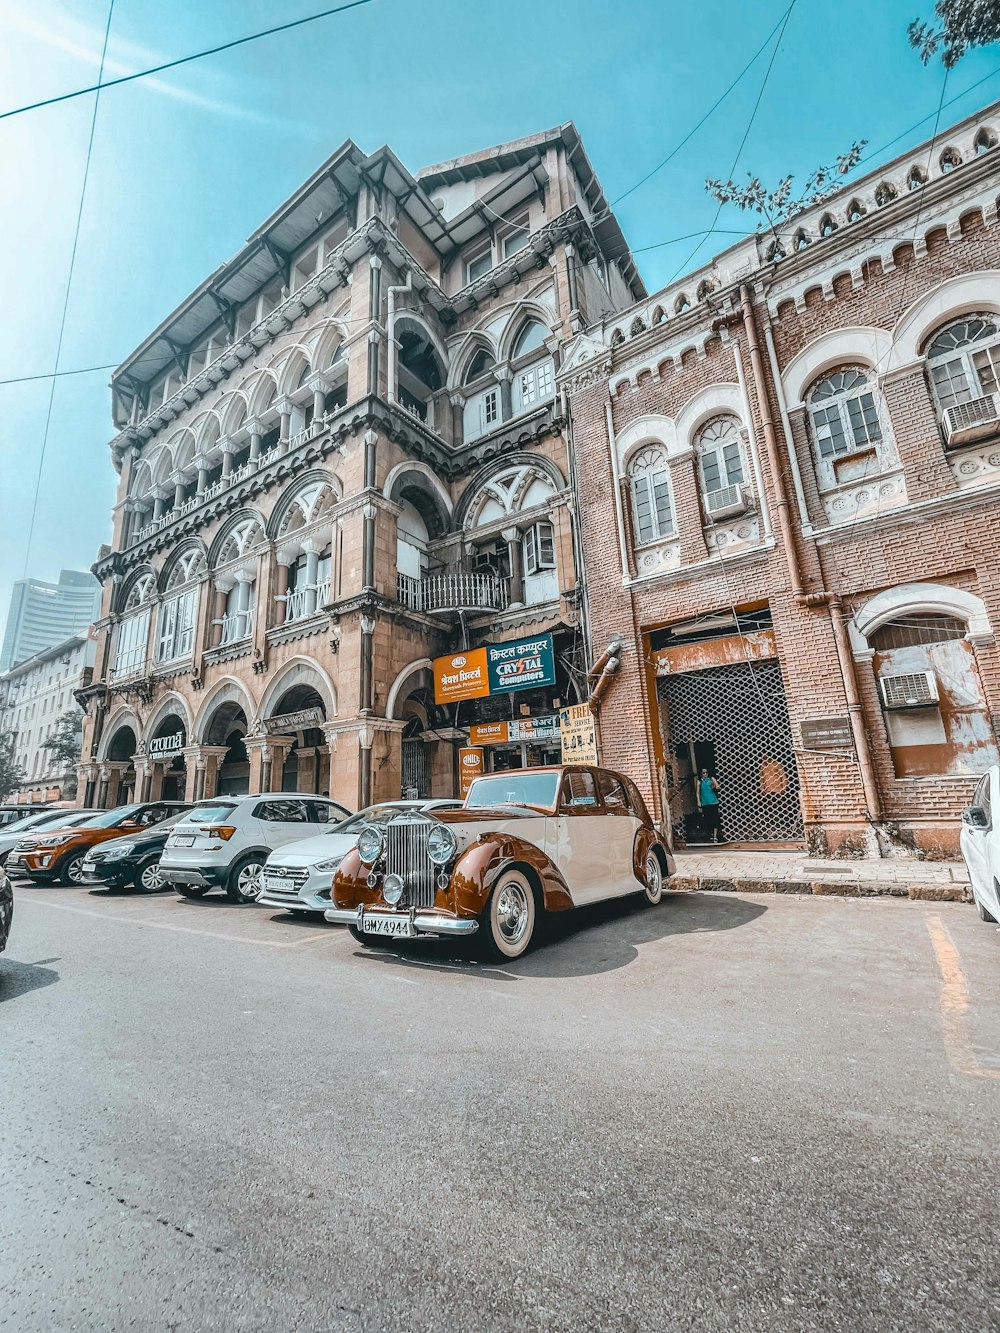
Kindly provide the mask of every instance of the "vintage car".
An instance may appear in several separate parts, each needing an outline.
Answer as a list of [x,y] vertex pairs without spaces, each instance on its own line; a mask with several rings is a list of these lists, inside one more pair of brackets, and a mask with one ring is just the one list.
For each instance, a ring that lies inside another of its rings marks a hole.
[[380,937],[410,938],[422,934],[478,937],[487,953],[496,958],[517,959],[528,947],[543,915],[633,893],[650,905],[658,903],[674,866],[668,846],[651,821],[641,796],[630,779],[608,770],[583,766],[562,766],[513,771],[475,779],[463,808],[426,814],[406,812],[360,831],[356,848],[345,855],[336,874],[326,920],[348,925],[357,940],[367,944]]

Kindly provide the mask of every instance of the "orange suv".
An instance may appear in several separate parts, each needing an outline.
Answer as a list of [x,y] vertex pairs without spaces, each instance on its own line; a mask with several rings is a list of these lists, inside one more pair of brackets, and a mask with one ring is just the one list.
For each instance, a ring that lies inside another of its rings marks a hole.
[[98,814],[81,827],[57,829],[33,837],[28,846],[18,850],[18,856],[28,877],[38,883],[52,883],[57,879],[66,885],[83,883],[81,863],[89,850],[100,843],[152,826],[189,808],[187,803],[172,801],[158,801],[123,806]]

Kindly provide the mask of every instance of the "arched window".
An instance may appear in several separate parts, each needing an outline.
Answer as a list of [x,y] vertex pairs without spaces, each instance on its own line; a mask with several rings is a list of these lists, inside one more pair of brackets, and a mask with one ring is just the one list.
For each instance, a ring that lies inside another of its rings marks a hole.
[[821,221],[819,231],[821,237],[827,237],[833,233],[837,228],[837,224],[831,215],[827,213]]
[[464,438],[467,442],[487,433],[500,423],[502,403],[500,388],[491,374],[495,365],[495,360],[487,348],[479,348],[470,362],[463,381],[466,387],[472,386],[463,411]]
[[541,323],[533,320],[528,322],[521,331],[516,341],[513,351],[512,357],[515,361],[520,357],[543,346],[548,332]]
[[767,262],[779,262],[786,257],[786,252],[780,240],[776,238],[771,243],[766,253]]
[[[551,398],[554,394],[554,365],[551,357],[545,356],[517,372],[514,378],[514,410],[518,412],[527,410]],[[520,358],[544,348],[547,331],[539,321],[530,321],[521,331],[513,348],[512,358],[516,363]]]
[[811,243],[805,230],[800,228],[796,233],[793,244],[795,251],[800,251],[806,248]]
[[864,216],[865,211],[859,201],[853,200],[849,206],[847,216],[850,223],[858,222]]
[[121,620],[117,627],[114,665],[111,673],[116,677],[131,675],[145,667],[150,616],[149,605],[156,589],[152,574],[144,574],[133,583],[124,601]]
[[857,366],[837,371],[816,384],[807,397],[818,450],[822,458],[832,458],[866,451],[883,439],[869,371]]
[[738,421],[733,416],[719,416],[705,424],[698,433],[695,440],[695,450],[699,463],[703,489],[706,497],[717,496],[722,497],[724,492],[734,492],[733,499],[738,498],[738,488],[746,481],[746,475]]
[[882,182],[877,188],[875,192],[875,201],[878,207],[884,207],[896,198],[896,190],[889,182]]
[[996,145],[997,140],[995,134],[983,127],[978,133],[974,141],[974,150],[977,156],[987,152]]
[[470,362],[465,374],[463,383],[467,386],[475,382],[493,368],[495,360],[486,348],[480,348]]
[[636,545],[642,546],[674,536],[674,530],[668,462],[664,449],[651,444],[641,449],[633,457],[627,470],[632,498]]
[[907,177],[907,189],[911,192],[920,188],[925,184],[926,176],[920,167],[913,167]]
[[957,150],[953,148],[948,148],[942,154],[940,160],[940,167],[942,174],[947,174],[955,170],[961,163],[961,157]]
[[967,316],[946,327],[936,335],[927,350],[927,362],[935,397],[942,410],[975,400],[995,392],[1000,371],[1000,334],[995,317],[986,313]]

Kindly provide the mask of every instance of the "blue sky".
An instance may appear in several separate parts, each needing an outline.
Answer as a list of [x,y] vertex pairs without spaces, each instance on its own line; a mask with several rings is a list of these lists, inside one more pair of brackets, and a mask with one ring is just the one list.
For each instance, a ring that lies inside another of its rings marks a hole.
[[[113,363],[125,355],[348,136],[370,151],[387,142],[412,169],[573,119],[610,199],[616,198],[666,155],[710,106],[778,21],[788,1],[680,0],[575,0],[556,9],[530,0],[374,0],[372,5],[102,94],[61,365],[65,369]],[[739,165],[766,176],[807,172],[865,136],[874,150],[938,108],[941,66],[923,67],[905,40],[908,19],[930,14],[931,0],[797,0]],[[0,320],[0,380],[52,371],[92,103],[83,98],[0,122],[0,284],[6,318]],[[107,371],[58,381],[28,573],[54,579],[60,567],[87,568],[108,536],[116,480],[106,445],[111,436]],[[705,176],[727,176],[766,70],[768,52],[680,154],[616,210],[650,290],[666,284],[694,246],[660,242],[710,226],[717,205],[704,193]],[[0,110],[94,83],[108,8],[104,0],[0,0]],[[322,0],[116,0],[109,49],[109,74],[128,72],[322,9]],[[47,381],[0,386],[0,616],[25,563],[30,511],[48,398]],[[1000,96],[1000,48],[968,55],[948,78],[948,99],[994,71],[998,75],[946,109],[945,125]],[[891,157],[930,134],[929,120],[882,156]],[[719,234],[691,259],[697,265],[735,238]],[[726,209],[718,226],[741,228],[742,215]]]

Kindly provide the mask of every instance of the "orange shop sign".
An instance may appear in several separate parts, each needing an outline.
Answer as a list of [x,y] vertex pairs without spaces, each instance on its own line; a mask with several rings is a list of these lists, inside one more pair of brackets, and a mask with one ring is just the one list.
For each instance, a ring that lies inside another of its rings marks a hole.
[[474,779],[483,774],[484,769],[483,750],[476,748],[460,748],[458,752],[459,758],[460,796],[464,799],[467,795]]
[[471,725],[469,729],[469,740],[471,745],[476,746],[487,744],[507,743],[509,739],[509,725],[507,721],[498,721]]
[[440,705],[489,696],[489,686],[486,648],[481,648],[450,656],[436,658],[433,663],[435,702]]

